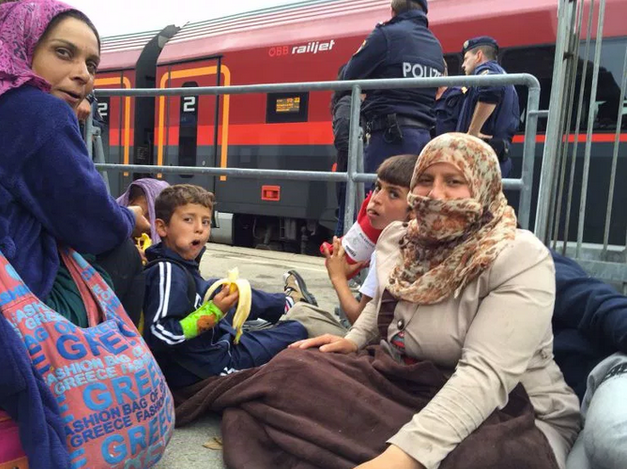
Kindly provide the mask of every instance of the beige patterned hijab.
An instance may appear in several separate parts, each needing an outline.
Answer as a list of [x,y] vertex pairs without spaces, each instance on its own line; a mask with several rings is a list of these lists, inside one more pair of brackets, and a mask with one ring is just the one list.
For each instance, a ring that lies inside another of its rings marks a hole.
[[471,199],[438,200],[413,194],[408,194],[408,202],[415,212],[416,218],[410,222],[401,247],[401,262],[390,275],[388,289],[395,297],[418,304],[435,304],[454,294],[455,296],[492,264],[502,250],[512,242],[515,236],[517,220],[502,191],[502,182],[498,160],[492,148],[480,139],[462,133],[448,133],[435,138],[424,148],[415,167],[410,189],[413,190],[423,172],[434,163],[450,163],[461,171],[470,189]]

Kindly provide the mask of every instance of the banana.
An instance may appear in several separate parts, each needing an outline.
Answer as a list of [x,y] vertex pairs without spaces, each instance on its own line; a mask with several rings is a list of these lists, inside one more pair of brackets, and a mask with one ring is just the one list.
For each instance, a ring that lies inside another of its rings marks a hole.
[[136,245],[140,251],[144,252],[148,248],[152,245],[152,241],[150,237],[147,233],[143,233],[141,236],[136,238]]
[[135,238],[136,246],[140,252],[142,259],[142,264],[146,264],[147,262],[145,255],[145,251],[152,245],[152,241],[150,237],[147,233],[143,233],[140,237]]
[[215,291],[224,285],[229,285],[229,293],[234,293],[236,289],[239,290],[239,297],[233,321],[233,326],[237,332],[233,343],[238,344],[242,333],[242,328],[250,313],[252,298],[251,286],[248,280],[239,278],[239,271],[237,267],[228,271],[227,277],[215,282],[208,290],[204,297],[203,303],[209,301]]

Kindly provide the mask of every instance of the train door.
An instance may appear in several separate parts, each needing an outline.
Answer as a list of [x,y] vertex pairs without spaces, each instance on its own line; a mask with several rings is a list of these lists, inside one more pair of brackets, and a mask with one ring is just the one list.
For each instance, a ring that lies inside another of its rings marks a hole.
[[[222,160],[219,156],[220,148],[220,131],[222,119],[223,97],[207,95],[201,96],[192,94],[188,96],[163,97],[159,99],[157,130],[157,164],[172,166],[201,167],[214,167]],[[222,86],[224,71],[220,57],[183,64],[169,65],[165,67],[160,82],[162,88],[184,87],[189,88],[212,86]],[[163,175],[171,184],[182,183],[196,184],[215,192],[216,185],[214,176],[182,173]],[[158,115],[165,115],[165,120],[160,119]]]
[[[106,162],[116,164],[130,164],[134,143],[134,128],[133,121],[135,98],[131,97],[99,97],[98,102],[98,110],[103,123],[95,123],[100,126]],[[134,71],[130,70],[115,72],[106,72],[99,74],[95,81],[95,88],[100,89],[133,88],[135,80]],[[109,172],[108,176],[111,194],[116,197],[123,192],[132,180],[130,172]]]

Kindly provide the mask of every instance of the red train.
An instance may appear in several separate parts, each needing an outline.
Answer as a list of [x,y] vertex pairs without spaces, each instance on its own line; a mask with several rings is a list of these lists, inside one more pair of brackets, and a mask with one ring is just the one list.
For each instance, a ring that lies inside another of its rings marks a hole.
[[[170,26],[161,31],[105,39],[97,88],[157,87],[162,88],[334,80],[339,66],[347,61],[377,23],[390,18],[389,0],[315,0],[303,3],[185,25],[180,29]],[[232,167],[326,171],[332,167],[334,154],[329,107],[330,92],[306,92],[224,96],[218,99],[213,96],[101,99],[100,106],[110,127],[107,136],[110,161],[143,164]],[[226,236],[239,245],[262,245],[297,250],[328,236],[335,226],[336,190],[331,183],[227,178],[181,174],[167,176],[169,181],[200,184],[216,193],[223,225],[228,227]],[[429,12],[430,26],[443,45],[451,74],[461,73],[461,47],[466,38],[489,34],[497,39],[502,49],[499,59],[508,72],[526,72],[537,76],[542,85],[541,109],[548,108],[557,26],[557,0],[528,0],[522,3],[497,0],[432,0]],[[603,48],[594,133],[593,183],[606,188],[617,109],[626,105],[619,102],[623,58],[627,41],[627,0],[607,0]],[[588,216],[586,241],[598,242],[602,234],[604,210]],[[614,242],[623,243],[627,216],[616,216]],[[593,189],[588,196],[589,203],[604,206],[607,195]],[[627,202],[627,188],[618,188],[616,208]],[[114,191],[122,189],[135,175],[121,174]],[[627,172],[627,159],[624,149],[619,159],[619,174]],[[520,144],[513,150],[515,167],[520,167]],[[526,108],[526,91],[520,88],[521,110]],[[509,195],[515,206],[516,194]]]

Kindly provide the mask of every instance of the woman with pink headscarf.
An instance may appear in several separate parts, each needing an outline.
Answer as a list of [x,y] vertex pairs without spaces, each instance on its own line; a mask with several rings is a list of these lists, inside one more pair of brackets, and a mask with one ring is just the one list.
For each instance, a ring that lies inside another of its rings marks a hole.
[[100,57],[100,38],[91,21],[82,13],[61,2],[49,0],[25,0],[0,5],[0,152],[0,249],[32,291],[54,309],[66,315],[74,323],[83,327],[87,324],[85,309],[77,288],[58,254],[57,245],[69,246],[82,253],[98,256],[96,261],[110,276],[116,292],[127,310],[141,308],[141,300],[133,302],[134,293],[130,288],[131,281],[142,270],[139,257],[129,237],[150,229],[139,207],[122,208],[107,192],[106,186],[90,159],[79,131],[75,110],[93,88]]

